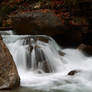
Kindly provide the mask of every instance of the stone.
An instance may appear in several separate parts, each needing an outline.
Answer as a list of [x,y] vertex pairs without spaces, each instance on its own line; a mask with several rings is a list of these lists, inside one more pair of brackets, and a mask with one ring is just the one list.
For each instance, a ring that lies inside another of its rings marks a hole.
[[68,73],[69,76],[73,76],[77,73],[81,71],[75,70],[73,70]]
[[20,83],[20,78],[18,74],[17,69],[14,62],[12,57],[8,49],[5,45],[0,35],[0,89],[9,89],[19,87]]
[[92,45],[91,45],[79,44],[81,45],[77,48],[82,51],[87,55],[90,56],[92,56]]
[[48,62],[47,64],[47,60],[43,51],[39,46],[35,46],[35,50],[36,62],[36,68],[39,68],[40,63],[41,64],[40,68],[46,73],[50,73],[52,71],[49,67]]
[[66,54],[64,52],[60,51],[58,51],[58,52],[60,56],[64,56]]
[[40,35],[38,38],[37,36],[37,40],[41,41],[45,43],[47,43],[51,40],[49,36],[47,37],[42,37],[44,36],[41,37]]
[[42,9],[40,10],[33,10],[32,12],[28,12],[21,14],[16,14],[16,15],[11,17],[12,19],[12,24],[13,28],[17,34],[31,34],[31,35],[35,34],[46,35],[50,35],[50,36],[64,32],[62,30],[63,25],[61,19],[60,21],[59,17],[56,16],[55,13],[54,13],[50,10],[46,9]]

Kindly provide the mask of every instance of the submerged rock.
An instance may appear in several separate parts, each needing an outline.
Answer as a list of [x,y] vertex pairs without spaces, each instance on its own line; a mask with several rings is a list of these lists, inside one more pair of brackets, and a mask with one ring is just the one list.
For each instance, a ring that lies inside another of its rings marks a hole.
[[48,37],[43,37],[39,36],[41,37],[37,37],[37,40],[47,43],[49,42],[50,38]]
[[75,70],[73,70],[68,73],[69,76],[73,76],[77,73],[81,71]]
[[58,52],[60,56],[64,56],[66,54],[64,52],[60,51],[58,51]]
[[14,88],[19,86],[20,82],[20,80],[16,67],[12,57],[9,51],[5,45],[0,35],[0,89],[9,89]]
[[43,70],[44,72],[49,73],[52,71],[49,67],[48,62],[47,64],[47,60],[44,53],[39,46],[35,46],[35,54],[36,58],[35,56],[36,60],[36,68],[39,68]]

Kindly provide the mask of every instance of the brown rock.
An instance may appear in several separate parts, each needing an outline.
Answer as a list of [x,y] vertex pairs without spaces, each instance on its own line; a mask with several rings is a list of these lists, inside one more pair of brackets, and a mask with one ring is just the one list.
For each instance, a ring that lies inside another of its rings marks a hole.
[[58,52],[60,56],[64,56],[66,54],[64,52],[60,51],[58,51]]
[[82,50],[87,46],[85,44],[79,44],[81,45],[77,48],[80,50]]
[[51,11],[46,9],[42,10],[35,10],[31,12],[20,14],[18,14],[12,17],[12,23],[13,29],[17,32],[15,33],[22,34],[38,34],[42,35],[46,34],[44,35],[49,35],[51,36],[58,33],[58,34],[63,32],[62,29],[63,24],[62,23],[60,19]]
[[92,56],[92,46],[90,45],[81,44],[78,48],[79,50],[83,51],[86,55],[91,56]]
[[37,40],[47,43],[49,42],[50,38],[48,37],[43,37],[39,36],[38,38],[37,36]]
[[0,89],[8,89],[18,87],[20,83],[20,80],[16,67],[12,57],[9,51],[3,42],[1,38],[1,35],[0,37]]

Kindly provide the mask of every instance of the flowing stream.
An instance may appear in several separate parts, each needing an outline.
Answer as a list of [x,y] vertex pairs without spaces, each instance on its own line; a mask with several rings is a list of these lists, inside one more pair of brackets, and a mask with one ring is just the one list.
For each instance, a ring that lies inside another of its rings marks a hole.
[[[88,57],[83,54],[82,52],[77,49],[64,49],[60,48],[57,44],[51,37],[38,35],[34,36],[30,35],[2,35],[3,39],[9,50],[12,55],[18,70],[19,75],[21,80],[21,87],[31,88],[33,90],[40,90],[44,92],[44,91],[57,92],[92,92],[92,57]],[[68,73],[72,71],[74,71],[76,72],[72,75]],[[25,92],[27,92],[26,90]]]

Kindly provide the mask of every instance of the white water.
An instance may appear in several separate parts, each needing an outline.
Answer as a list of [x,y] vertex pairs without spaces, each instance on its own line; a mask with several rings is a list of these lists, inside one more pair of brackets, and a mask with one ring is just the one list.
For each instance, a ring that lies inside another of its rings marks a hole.
[[13,35],[15,33],[11,30],[1,31],[0,29],[0,34],[5,35]]
[[[45,43],[45,42],[38,40],[36,41],[33,39],[41,36],[36,36],[37,37],[31,36],[3,36],[3,39],[4,41],[8,47],[13,57],[17,67],[21,80],[21,86],[25,87],[29,87],[33,89],[40,90],[50,91],[59,90],[63,92],[92,92],[92,57],[86,57],[83,53],[78,50],[74,49],[60,49],[60,48],[50,37],[46,36],[42,36],[41,37],[50,39],[49,40],[49,43]],[[48,67],[50,71],[50,73],[45,73],[45,70],[44,72],[43,67],[45,67],[43,62],[46,62]],[[77,70],[80,71],[73,76],[69,76],[68,73],[73,70]],[[58,51],[62,51],[66,54],[64,56],[60,56],[58,52]],[[36,51],[35,46],[38,46],[38,48]],[[30,48],[32,46],[33,48],[30,52]],[[27,42],[25,38],[29,39]],[[38,50],[39,50],[37,53],[35,52]],[[40,56],[40,60],[39,58]]]

